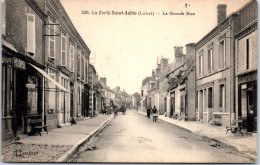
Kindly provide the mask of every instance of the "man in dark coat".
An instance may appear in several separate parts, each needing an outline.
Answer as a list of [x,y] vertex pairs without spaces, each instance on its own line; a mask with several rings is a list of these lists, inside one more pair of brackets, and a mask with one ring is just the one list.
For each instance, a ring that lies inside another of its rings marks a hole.
[[150,114],[152,109],[150,105],[147,109],[147,117],[150,118]]
[[157,111],[156,106],[154,106],[153,110],[152,108],[153,116],[153,120],[155,123],[158,119],[158,113],[157,115],[158,109]]

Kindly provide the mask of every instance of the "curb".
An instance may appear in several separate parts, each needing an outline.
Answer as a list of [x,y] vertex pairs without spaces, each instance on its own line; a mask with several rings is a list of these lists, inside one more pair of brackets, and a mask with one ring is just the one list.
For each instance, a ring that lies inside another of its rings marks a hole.
[[71,149],[67,151],[56,160],[53,162],[58,163],[66,162],[73,153],[85,142],[89,140],[90,140],[90,138],[94,136],[97,132],[104,128],[104,126],[110,122],[113,118],[113,116],[112,116],[105,121],[97,128],[93,131],[87,135],[82,139],[75,144],[73,145]]
[[[232,145],[226,142],[221,141],[223,140],[213,138],[208,136],[199,134],[181,126],[175,124],[159,118],[161,120],[168,123],[173,125],[177,127],[187,131],[195,134],[202,137],[203,138],[208,140],[209,141],[214,141],[220,144],[221,145],[223,145],[233,149],[238,152],[243,152],[243,150],[239,149],[240,148],[234,145]],[[252,154],[245,152],[244,153],[248,158],[253,159],[256,163],[257,161],[257,155]],[[138,113],[142,115],[146,115],[146,114],[139,112]]]

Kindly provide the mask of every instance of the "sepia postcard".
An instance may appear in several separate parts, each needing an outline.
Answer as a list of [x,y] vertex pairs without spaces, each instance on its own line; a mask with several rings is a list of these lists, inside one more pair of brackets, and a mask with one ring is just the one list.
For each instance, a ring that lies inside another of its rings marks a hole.
[[1,158],[2,162],[31,163],[190,163],[257,163],[257,80],[258,58],[258,0],[252,0],[85,0],[2,0],[1,7],[2,36],[1,97],[2,121]]

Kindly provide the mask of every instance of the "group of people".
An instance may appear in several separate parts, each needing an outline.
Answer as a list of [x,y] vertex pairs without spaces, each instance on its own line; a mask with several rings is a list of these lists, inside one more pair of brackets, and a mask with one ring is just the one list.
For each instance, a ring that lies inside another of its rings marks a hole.
[[157,110],[155,105],[152,109],[152,106],[149,106],[147,109],[147,116],[149,120],[151,115],[153,116],[153,122],[156,122],[158,119],[158,110]]

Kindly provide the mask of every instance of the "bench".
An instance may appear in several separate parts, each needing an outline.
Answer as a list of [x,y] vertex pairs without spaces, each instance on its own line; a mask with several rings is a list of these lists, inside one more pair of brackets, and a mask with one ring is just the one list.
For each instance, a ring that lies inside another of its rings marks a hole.
[[32,127],[31,134],[34,132],[38,132],[40,135],[41,137],[41,132],[43,128],[46,128],[47,135],[48,133],[47,127],[49,126],[45,125],[42,125],[43,119],[31,119],[30,123]]

